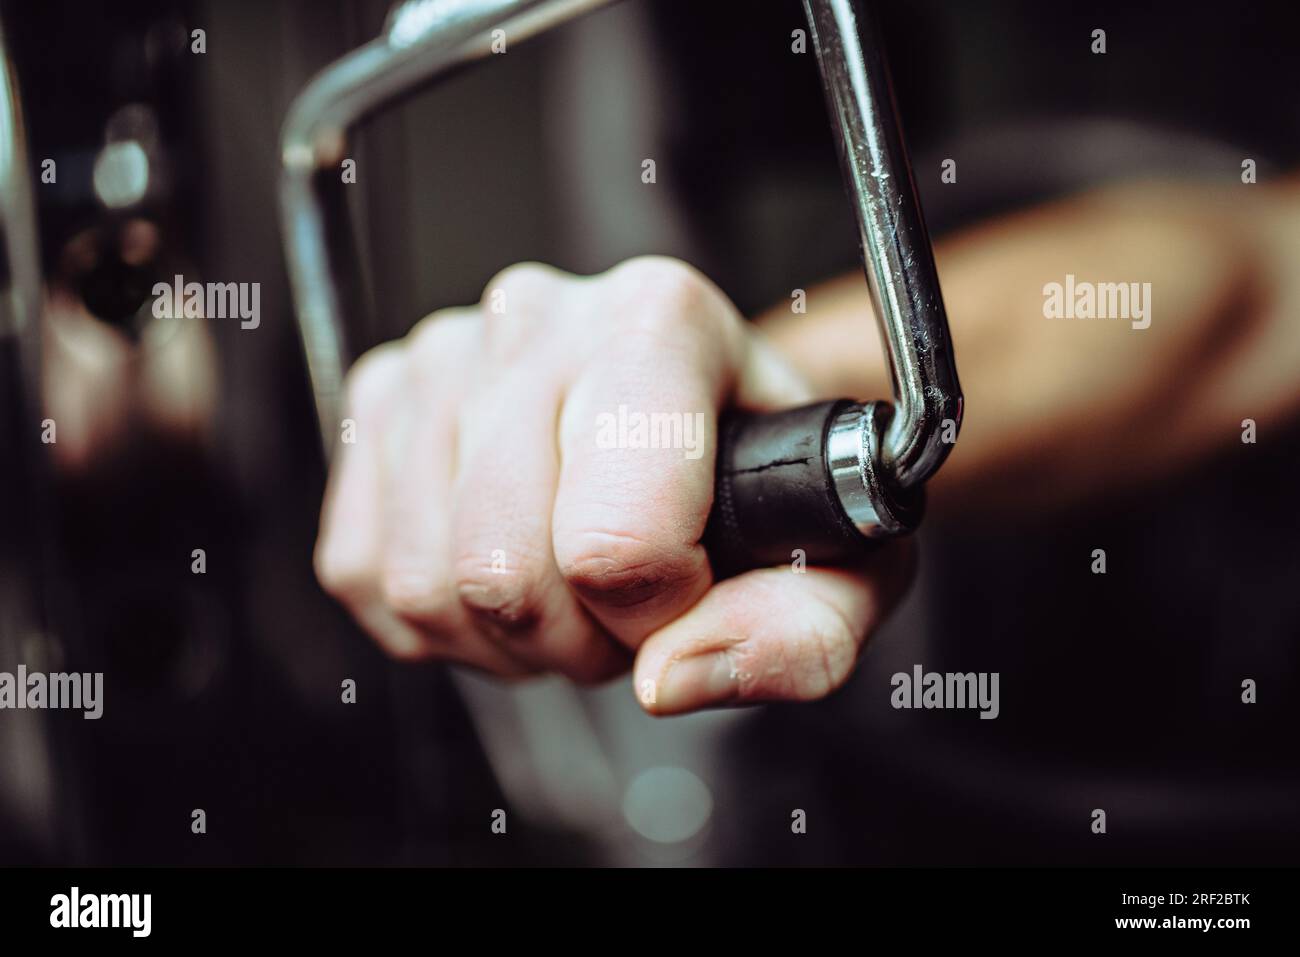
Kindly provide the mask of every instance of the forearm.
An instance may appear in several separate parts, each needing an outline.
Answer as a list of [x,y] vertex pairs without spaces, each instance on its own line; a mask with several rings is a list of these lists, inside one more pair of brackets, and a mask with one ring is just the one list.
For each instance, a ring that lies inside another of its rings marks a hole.
[[[932,502],[939,510],[977,506],[985,513],[1066,504],[1122,481],[1148,479],[1239,436],[1243,417],[1270,423],[1295,409],[1300,356],[1294,262],[1300,255],[1300,195],[1295,186],[1209,188],[1199,184],[1143,183],[1091,193],[986,223],[937,243],[936,256],[967,405],[961,440],[932,486]],[[869,398],[890,394],[886,366],[870,320],[865,280],[857,273],[809,290],[807,315],[792,314],[787,305],[759,319],[765,333],[815,385],[818,395]],[[1067,281],[1067,275],[1082,283],[1135,283],[1148,295],[1146,319],[1047,318],[1044,286]]]

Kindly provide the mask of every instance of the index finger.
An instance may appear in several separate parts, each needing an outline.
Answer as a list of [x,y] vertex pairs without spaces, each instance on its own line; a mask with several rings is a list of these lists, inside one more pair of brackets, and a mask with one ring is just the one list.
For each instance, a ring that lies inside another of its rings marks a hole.
[[[552,517],[555,557],[569,585],[601,624],[631,647],[693,605],[712,584],[712,572],[701,539],[712,500],[718,412],[734,391],[767,401],[798,401],[803,397],[793,377],[757,374],[751,341],[737,312],[715,287],[692,269],[669,259],[634,260],[596,281],[610,285],[600,318],[624,329],[577,378],[567,395],[560,422],[561,473]],[[766,380],[768,395],[761,385],[745,379]]]

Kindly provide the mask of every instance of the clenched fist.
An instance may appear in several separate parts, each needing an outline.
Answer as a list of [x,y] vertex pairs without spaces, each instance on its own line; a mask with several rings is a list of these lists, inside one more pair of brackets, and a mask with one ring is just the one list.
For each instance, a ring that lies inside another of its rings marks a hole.
[[[911,568],[906,545],[883,546],[854,569],[787,566],[756,570],[716,584],[700,538],[712,503],[717,414],[728,404],[767,410],[808,402],[813,390],[748,325],[721,292],[692,268],[668,258],[638,258],[596,277],[582,278],[533,264],[511,267],[490,282],[478,307],[435,312],[401,341],[375,348],[358,362],[347,382],[348,435],[331,472],[314,563],[322,583],[387,651],[400,658],[442,658],[510,678],[554,670],[582,683],[601,682],[634,666],[634,691],[646,710],[657,715],[759,700],[815,700],[841,685],[852,671],[861,643],[904,589]],[[686,426],[645,430],[649,420]]]

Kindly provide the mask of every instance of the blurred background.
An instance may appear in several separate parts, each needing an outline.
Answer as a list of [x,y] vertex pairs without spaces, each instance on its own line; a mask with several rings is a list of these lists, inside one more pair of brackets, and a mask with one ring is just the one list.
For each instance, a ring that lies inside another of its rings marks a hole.
[[[923,528],[920,578],[901,611],[871,643],[851,684],[826,702],[655,721],[639,712],[626,679],[590,692],[551,679],[511,689],[438,666],[390,663],[315,584],[310,561],[325,474],[309,387],[294,324],[276,214],[280,127],[289,103],[314,72],[380,33],[388,7],[378,0],[7,1],[0,17],[26,124],[44,299],[38,328],[4,335],[0,357],[0,669],[104,671],[105,717],[85,722],[77,712],[0,712],[0,864],[570,864],[1293,863],[1300,848],[1300,764],[1296,751],[1300,657],[1298,428],[1261,446],[1248,462],[1208,458],[1155,488],[1127,490],[1009,528],[946,520]],[[629,0],[517,47],[385,112],[349,145],[359,174],[347,197],[368,310],[350,318],[353,353],[401,334],[434,308],[476,301],[487,279],[508,264],[531,259],[590,274],[640,252],[670,253],[696,264],[750,314],[857,266],[855,235],[813,57],[790,55],[791,31],[806,27],[796,0]],[[936,237],[994,214],[1131,176],[1234,172],[1251,155],[1264,173],[1300,162],[1300,117],[1293,100],[1300,10],[1294,4],[951,2],[875,3],[916,168],[962,156],[959,185],[918,177],[927,221]],[[1001,717],[890,709],[889,676],[918,662],[933,670],[1001,672]],[[150,288],[173,277],[261,283],[261,326],[151,319]],[[1097,541],[1141,564],[1103,577],[1066,572],[1061,554],[1087,554]],[[1085,69],[1090,31],[1103,25],[1112,39],[1105,74]],[[1268,679],[1257,705],[1240,704],[1241,678]],[[641,158],[658,157],[659,188],[642,187]],[[34,442],[46,415],[58,422],[58,444]],[[1093,807],[1113,822],[1104,841],[1088,829]],[[507,837],[489,831],[494,808],[509,811]],[[791,833],[792,809],[808,812],[807,834]],[[342,680],[357,681],[357,704],[340,703]],[[206,810],[208,833],[191,833],[192,809]],[[206,550],[206,575],[191,573],[194,548]],[[205,30],[206,53],[191,52],[191,30]],[[41,182],[42,160],[55,160],[56,182]]]

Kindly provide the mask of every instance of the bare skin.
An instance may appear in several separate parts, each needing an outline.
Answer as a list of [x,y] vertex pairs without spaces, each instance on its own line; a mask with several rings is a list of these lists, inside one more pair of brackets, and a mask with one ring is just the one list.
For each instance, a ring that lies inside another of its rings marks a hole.
[[[712,498],[713,429],[698,459],[674,449],[599,448],[597,417],[616,410],[703,412],[710,423],[727,404],[776,409],[820,397],[889,395],[883,361],[869,328],[863,280],[850,276],[810,291],[808,315],[777,311],[751,326],[706,278],[675,260],[644,257],[589,279],[534,265],[514,266],[488,284],[481,306],[434,313],[404,338],[367,353],[349,375],[348,406],[356,431],[331,471],[315,558],[319,579],[391,655],[456,661],[507,678],[554,671],[587,684],[633,669],[638,701],[653,715],[767,700],[812,700],[845,682],[866,639],[905,591],[913,563],[907,542],[880,549],[856,569],[765,569],[715,584],[700,539]],[[1234,440],[1247,416],[1264,430],[1298,410],[1300,193],[1293,184],[1216,192],[1203,186],[1149,184],[1108,190],[998,220],[943,242],[936,251],[969,411],[960,441],[932,489],[940,513],[1000,518],[1071,504],[1127,483],[1148,481]],[[1092,280],[1152,283],[1152,324],[1147,330],[1108,320],[1050,320],[1043,317],[1043,285],[1069,273]]]
[[[1300,178],[1272,186],[1136,183],[1096,191],[988,222],[936,244],[935,253],[967,407],[961,435],[948,461],[927,488],[932,512],[968,521],[1013,521],[1158,479],[1219,448],[1241,442],[1242,419],[1253,418],[1262,433],[1300,412]],[[762,317],[760,325],[776,347],[816,386],[818,396],[888,396],[890,387],[879,343],[864,327],[865,279],[853,274],[809,291],[807,316],[791,316],[788,306]],[[1124,320],[1049,320],[1043,316],[1043,284],[1062,281],[1068,272],[1083,280],[1152,283],[1151,327],[1135,330]]]

